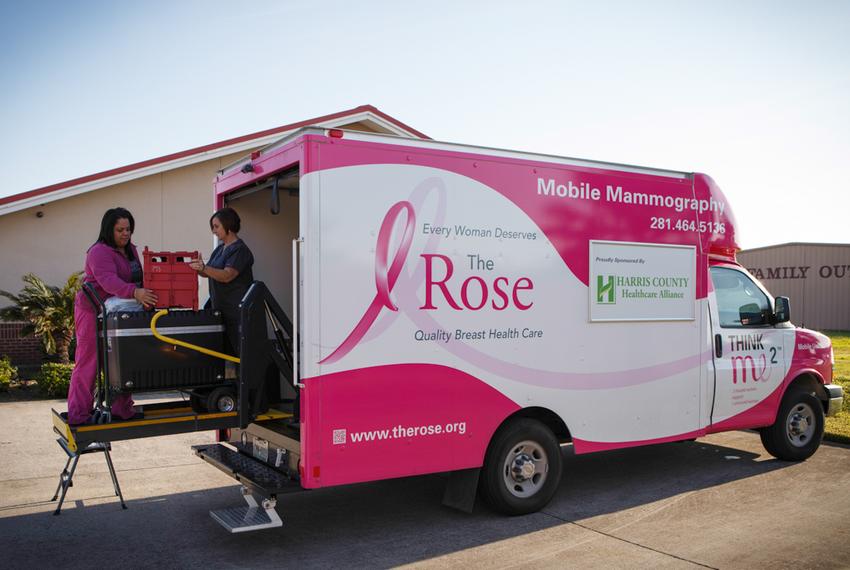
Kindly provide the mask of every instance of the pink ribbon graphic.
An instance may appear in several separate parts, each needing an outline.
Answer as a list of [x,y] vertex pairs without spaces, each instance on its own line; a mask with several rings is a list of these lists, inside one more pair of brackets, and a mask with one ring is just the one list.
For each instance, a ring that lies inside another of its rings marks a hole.
[[[361,341],[375,321],[384,307],[392,311],[399,311],[397,307],[390,298],[390,294],[402,270],[412,243],[415,226],[415,214],[413,206],[409,201],[399,201],[390,208],[384,218],[380,228],[376,247],[375,270],[376,295],[360,320],[341,344],[329,355],[318,364],[332,364],[345,356]],[[402,212],[407,212],[402,240],[388,268],[390,242],[393,229]]]

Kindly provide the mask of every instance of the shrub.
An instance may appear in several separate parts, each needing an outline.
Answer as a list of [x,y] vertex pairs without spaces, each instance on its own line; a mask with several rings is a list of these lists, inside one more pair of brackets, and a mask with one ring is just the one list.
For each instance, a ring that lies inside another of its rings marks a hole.
[[45,363],[41,368],[38,378],[38,386],[40,391],[47,396],[57,398],[67,398],[71,375],[74,367],[74,364],[50,363]]
[[50,286],[37,276],[30,273],[23,276],[24,287],[17,295],[0,289],[0,297],[5,297],[13,303],[0,309],[0,320],[11,321],[24,321],[28,323],[21,331],[22,336],[36,335],[41,338],[47,355],[54,355],[63,363],[69,363],[69,347],[74,331],[74,301],[76,293],[82,285],[82,271],[71,275],[62,287]]
[[9,388],[12,381],[16,380],[18,371],[16,367],[12,365],[8,356],[3,356],[0,360],[0,391],[7,391]]

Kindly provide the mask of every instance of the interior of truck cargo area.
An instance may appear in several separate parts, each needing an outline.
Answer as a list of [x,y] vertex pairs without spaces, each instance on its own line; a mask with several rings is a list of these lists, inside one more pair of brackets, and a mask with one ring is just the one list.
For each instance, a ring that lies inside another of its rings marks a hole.
[[[223,430],[238,427],[238,412],[196,413],[185,401],[156,403],[142,406],[140,416],[129,420],[117,420],[102,424],[71,426],[68,422],[66,413],[52,409],[53,429],[72,451],[83,448],[92,443],[100,443],[201,431]],[[291,418],[293,414],[276,409],[269,409],[265,412],[257,415],[254,421],[260,423]]]
[[[292,242],[300,236],[299,225],[299,215],[300,199],[297,192],[286,192],[278,191],[276,196],[271,185],[238,190],[224,197],[223,205],[234,208],[239,214],[241,221],[240,237],[251,249],[254,259],[253,272],[257,279],[261,280],[267,289],[270,297],[281,307],[281,314],[286,316],[277,320],[291,321],[293,313],[293,273]],[[295,393],[283,386],[283,397],[293,397]],[[291,180],[297,187],[297,170]]]

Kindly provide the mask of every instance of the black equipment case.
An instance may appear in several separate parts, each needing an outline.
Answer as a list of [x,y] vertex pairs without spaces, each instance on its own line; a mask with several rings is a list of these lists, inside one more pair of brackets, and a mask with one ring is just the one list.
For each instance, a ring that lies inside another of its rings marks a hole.
[[[225,360],[165,342],[154,337],[150,324],[155,312],[145,311],[118,311],[106,313],[105,323],[106,351],[106,384],[110,392],[117,393],[161,391],[214,386],[222,384],[225,379]],[[224,344],[224,325],[219,312],[210,310],[195,311],[183,310],[169,312],[157,321],[157,332],[161,335],[218,352],[222,352]]]

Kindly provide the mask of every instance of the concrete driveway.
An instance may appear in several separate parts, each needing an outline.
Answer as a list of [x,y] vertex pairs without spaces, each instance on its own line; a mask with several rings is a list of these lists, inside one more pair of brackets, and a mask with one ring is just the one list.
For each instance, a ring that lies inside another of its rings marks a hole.
[[114,495],[102,455],[83,456],[61,517],[53,517],[51,498],[65,459],[52,434],[49,410],[62,402],[0,403],[0,566],[7,568],[57,567],[70,568],[386,567],[398,566],[491,568],[495,567],[668,568],[773,568],[850,567],[850,447],[825,444],[811,460],[801,464],[786,464],[767,457],[756,433],[732,432],[690,442],[580,456],[564,448],[565,474],[558,494],[543,512],[516,518],[501,517],[480,504],[471,516],[440,507],[444,477],[429,476],[327,489],[285,496],[277,503],[284,528],[231,536],[208,516],[208,510],[239,505],[242,500],[233,481],[191,454],[190,445],[212,440],[208,433],[115,443],[113,455],[129,510],[123,511]]

